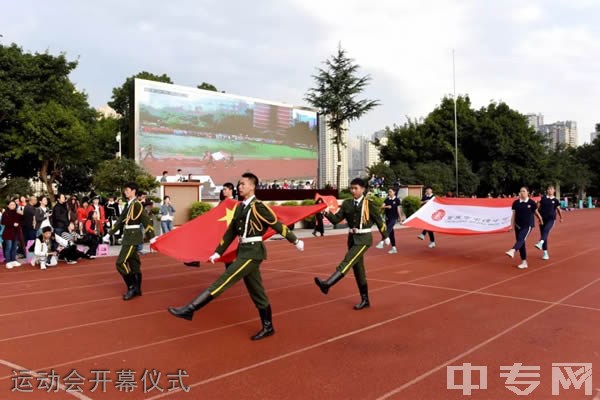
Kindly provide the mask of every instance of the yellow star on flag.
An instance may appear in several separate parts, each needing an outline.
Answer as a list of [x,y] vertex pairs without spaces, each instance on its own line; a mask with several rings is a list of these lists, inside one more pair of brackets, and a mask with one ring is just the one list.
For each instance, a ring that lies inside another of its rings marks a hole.
[[219,221],[225,221],[228,227],[233,219],[236,207],[234,206],[232,209],[226,208],[226,214],[221,218],[217,220]]

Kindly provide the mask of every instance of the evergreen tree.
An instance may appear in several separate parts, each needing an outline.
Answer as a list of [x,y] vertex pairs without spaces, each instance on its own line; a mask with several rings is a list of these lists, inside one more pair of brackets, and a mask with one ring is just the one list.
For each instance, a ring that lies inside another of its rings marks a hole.
[[367,112],[380,104],[378,100],[363,99],[357,101],[356,97],[361,94],[371,79],[368,75],[361,77],[357,76],[359,65],[346,55],[346,51],[339,45],[336,54],[324,62],[326,68],[318,68],[318,73],[314,75],[315,87],[308,90],[304,100],[319,110],[322,114],[326,115],[328,127],[335,132],[332,142],[336,147],[337,157],[336,184],[338,189],[341,189],[341,164],[342,152],[346,145],[344,139],[347,123],[357,120]]

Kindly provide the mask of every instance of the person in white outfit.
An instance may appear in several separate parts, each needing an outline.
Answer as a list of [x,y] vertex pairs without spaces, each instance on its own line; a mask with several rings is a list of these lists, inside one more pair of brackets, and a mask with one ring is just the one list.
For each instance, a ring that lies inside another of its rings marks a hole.
[[34,246],[34,255],[31,261],[32,266],[39,264],[41,270],[45,270],[48,266],[56,266],[58,262],[57,256],[57,252],[52,250],[52,228],[48,226],[42,227],[42,234],[36,238]]

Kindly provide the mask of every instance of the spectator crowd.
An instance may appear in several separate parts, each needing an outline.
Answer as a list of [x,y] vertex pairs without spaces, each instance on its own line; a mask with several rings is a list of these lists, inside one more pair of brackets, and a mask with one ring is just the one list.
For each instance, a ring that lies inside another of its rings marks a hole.
[[[23,259],[35,266],[39,265],[41,269],[57,265],[58,261],[62,260],[71,265],[82,259],[91,259],[96,257],[98,246],[102,243],[102,239],[119,217],[126,205],[122,199],[112,196],[102,203],[100,197],[96,196],[79,199],[76,195],[66,196],[60,193],[56,198],[55,204],[51,205],[48,196],[13,196],[8,202],[5,209],[0,210],[0,241],[6,268],[11,269],[22,265]],[[109,237],[110,244],[120,244],[121,232]],[[146,203],[142,192],[141,198],[146,206],[152,207],[153,203]]]

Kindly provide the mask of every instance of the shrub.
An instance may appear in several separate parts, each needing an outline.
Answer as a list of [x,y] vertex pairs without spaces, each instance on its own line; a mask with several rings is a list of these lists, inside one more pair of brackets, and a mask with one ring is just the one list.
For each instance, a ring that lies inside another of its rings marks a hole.
[[401,201],[402,210],[407,219],[409,217],[419,209],[421,205],[421,201],[418,197],[412,196],[407,196]]
[[280,206],[298,206],[299,204],[299,202],[295,201],[286,201],[282,203],[281,202]]
[[351,199],[352,197],[352,195],[349,189],[343,189],[339,194],[339,199],[343,199],[341,200],[347,199]]
[[199,216],[212,209],[212,208],[211,204],[204,202],[195,202],[191,204],[190,215],[190,219],[194,219]]

